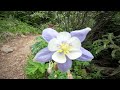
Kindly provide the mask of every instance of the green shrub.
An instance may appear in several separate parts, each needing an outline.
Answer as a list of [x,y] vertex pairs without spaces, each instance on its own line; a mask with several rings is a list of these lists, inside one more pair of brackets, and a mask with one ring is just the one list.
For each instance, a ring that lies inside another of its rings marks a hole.
[[47,42],[40,36],[39,36],[36,38],[37,42],[31,46],[31,51],[33,55],[36,55],[38,52],[39,51],[44,48],[47,47]]
[[0,33],[5,32],[10,32],[16,34],[30,34],[28,33],[37,34],[41,32],[38,30],[38,29],[31,26],[27,24],[17,20],[18,19],[14,19],[11,15],[9,18],[4,18],[0,20]]
[[35,62],[33,62],[33,60],[34,56],[32,55],[28,57],[27,62],[28,60],[26,67],[25,66],[25,71],[27,78],[34,79],[44,79],[45,77],[46,71],[48,67],[48,64],[41,63]]
[[119,55],[120,56],[119,52],[120,54],[120,49],[119,45],[117,45],[115,41],[120,38],[118,37],[120,36],[114,36],[113,33],[108,33],[108,34],[103,36],[103,38],[98,40],[94,41],[91,48],[93,50],[91,50],[95,57],[96,56],[97,58],[98,54],[99,56],[101,52],[105,50],[112,49],[111,55],[113,59],[120,59]]

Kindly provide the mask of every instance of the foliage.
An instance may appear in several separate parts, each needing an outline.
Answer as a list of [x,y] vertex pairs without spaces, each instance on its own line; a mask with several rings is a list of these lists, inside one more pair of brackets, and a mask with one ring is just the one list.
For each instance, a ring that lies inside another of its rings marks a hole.
[[100,71],[100,70],[97,69],[94,64],[89,63],[91,62],[87,62],[79,61],[75,60],[73,63],[73,66],[71,70],[73,75],[74,79],[98,79],[102,78]]
[[53,71],[48,77],[48,79],[67,79],[67,73],[66,72],[62,72],[58,70],[57,71],[53,70]]
[[114,20],[114,24],[120,25],[120,12],[118,12],[112,20],[113,22]]
[[36,55],[38,52],[39,51],[44,48],[47,47],[47,42],[40,36],[39,36],[36,38],[37,42],[33,45],[31,46],[31,50],[33,55]]
[[[91,50],[95,57],[97,59],[101,58],[106,59],[106,63],[107,62],[109,61],[110,65],[115,67],[113,68],[112,72],[111,72],[111,68],[110,70],[108,69],[104,69],[103,71],[105,72],[103,73],[107,75],[106,78],[112,78],[116,79],[114,78],[120,78],[117,76],[120,76],[120,71],[119,73],[120,66],[119,68],[120,60],[120,45],[119,41],[120,39],[120,35],[116,36],[115,37],[113,33],[108,33],[107,35],[103,35],[103,38],[101,39],[99,39],[93,42],[91,49]],[[108,74],[106,73],[110,72],[112,73],[110,73]],[[106,68],[108,67],[106,64]],[[103,64],[105,63],[104,61]]]
[[28,57],[28,61],[26,67],[25,68],[25,72],[28,78],[33,79],[41,79],[39,78],[44,79],[45,78],[45,74],[48,67],[48,64],[41,63],[35,62],[33,62],[33,60],[34,56],[32,55]]
[[44,41],[46,40],[42,40],[44,39],[40,36],[39,36],[36,38],[37,42],[31,46],[31,49],[32,55],[29,56],[27,61],[28,61],[26,68],[25,66],[25,71],[28,78],[32,79],[36,79],[45,78],[47,67],[48,69],[48,64],[47,63],[43,63],[35,62],[33,60],[34,57],[37,53],[39,51],[45,47],[47,46],[47,42]]
[[76,29],[80,29],[86,27],[92,27],[95,23],[94,19],[92,18],[95,17],[96,13],[97,12],[91,12],[85,11],[87,12],[81,11],[55,11],[57,12],[52,12],[52,13],[54,17],[51,22],[52,23],[58,26],[59,28],[60,26],[62,30],[70,32],[71,31],[75,30]]
[[97,56],[101,51],[111,48],[109,49],[113,49],[112,50],[111,54],[112,58],[120,59],[119,55],[120,56],[119,52],[120,54],[120,47],[119,46],[115,44],[115,39],[118,39],[119,36],[114,36],[113,33],[108,33],[108,34],[103,36],[103,39],[100,39],[93,42],[91,49],[92,49],[92,54],[93,52],[94,56]]
[[[64,73],[58,70],[57,71],[53,69],[52,68],[52,72],[53,73],[49,74],[46,72],[48,67],[48,63],[42,63],[44,64],[37,62],[33,62],[33,56],[31,56],[28,58],[28,62],[26,67],[25,70],[27,77],[27,78],[34,79],[48,79],[46,78],[51,79],[67,79],[67,74],[65,71]],[[100,71],[100,70],[97,69],[94,65],[95,64],[91,64],[88,62],[81,62],[76,60],[76,61],[73,62],[73,67],[72,65],[71,72],[72,74],[74,79],[98,79],[102,78]]]
[[9,32],[13,33],[26,34],[31,33],[35,34],[39,33],[39,30],[38,29],[31,26],[27,24],[17,20],[18,19],[14,19],[11,15],[9,18],[1,19],[0,22],[0,33],[9,31]]
[[22,21],[34,26],[34,27],[38,27],[38,29],[41,25],[42,24],[50,23],[62,28],[62,30],[67,31],[71,31],[76,29],[80,29],[86,27],[93,27],[93,26],[95,23],[94,17],[98,14],[98,12],[92,11],[93,12],[89,11],[4,11],[3,13],[2,11],[0,15],[7,17],[9,17],[11,15],[16,18]]

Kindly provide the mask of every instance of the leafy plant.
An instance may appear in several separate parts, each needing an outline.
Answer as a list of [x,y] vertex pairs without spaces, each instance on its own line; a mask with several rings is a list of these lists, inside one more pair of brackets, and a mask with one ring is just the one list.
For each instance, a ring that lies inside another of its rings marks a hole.
[[81,61],[81,62],[76,60],[73,62],[73,66],[71,70],[71,71],[73,75],[74,79],[98,79],[102,77],[99,69],[95,68],[95,65],[90,63],[91,62],[85,62]]
[[4,32],[8,32],[6,31],[16,34],[30,34],[28,33],[38,34],[39,32],[39,30],[38,29],[31,26],[27,24],[20,21],[19,21],[11,16],[8,18],[4,18],[0,20],[0,33]]
[[47,42],[40,36],[39,36],[36,38],[37,42],[33,45],[31,46],[31,50],[33,55],[36,55],[38,52],[39,51],[44,48],[47,47]]
[[[120,52],[120,47],[119,46],[115,44],[114,39],[116,39],[116,37],[112,34],[114,33],[108,33],[108,34],[103,36],[103,39],[100,39],[93,42],[91,49],[92,49],[92,53],[96,56],[102,51],[105,50],[110,49],[108,48],[112,49],[112,50],[111,54],[112,58],[116,58],[117,56],[115,55],[120,55],[117,53]],[[118,36],[117,35],[117,37],[118,37]],[[119,57],[120,56],[118,56],[118,57]]]
[[57,71],[53,70],[53,71],[48,77],[48,79],[67,79],[67,73],[65,71],[64,73],[58,70]]
[[67,31],[69,32],[74,30],[79,29],[86,27],[91,27],[95,24],[95,20],[92,18],[95,17],[96,13],[96,12],[81,11],[54,11],[56,12],[51,12],[53,16],[53,20],[52,18],[51,23],[56,24],[54,25],[58,25],[59,28],[60,26],[62,30]]
[[48,67],[48,63],[44,64],[46,63],[43,63],[33,62],[33,57],[34,59],[33,55],[29,56],[28,59],[27,66],[25,67],[25,71],[28,78],[33,79],[40,79],[41,77],[41,79],[45,78],[45,74]]
[[42,78],[46,78],[45,75],[46,77],[46,72],[48,67],[48,63],[44,63],[34,62],[33,60],[34,56],[38,53],[37,52],[47,46],[47,42],[40,36],[39,36],[36,38],[37,42],[31,46],[31,49],[32,55],[29,56],[27,61],[28,61],[27,65],[25,69],[26,74],[28,78],[38,79]]

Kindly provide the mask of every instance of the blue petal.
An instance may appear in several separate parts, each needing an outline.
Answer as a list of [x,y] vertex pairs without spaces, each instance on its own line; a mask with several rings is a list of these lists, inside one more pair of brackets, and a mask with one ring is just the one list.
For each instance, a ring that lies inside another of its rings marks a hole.
[[72,60],[71,60],[67,58],[66,62],[64,63],[58,63],[57,65],[59,70],[62,70],[60,71],[65,72],[69,70],[70,67],[71,69],[72,64]]
[[44,29],[42,33],[42,37],[48,42],[52,39],[56,37],[58,34],[59,33],[55,30],[51,28],[47,28],[45,29]]
[[84,61],[91,61],[94,57],[90,52],[82,47],[81,46],[82,55],[78,58],[77,59],[77,60]]
[[85,39],[86,38],[86,34],[87,35],[90,30],[91,32],[91,28],[87,27],[87,28],[79,30],[73,31],[70,33],[73,38],[73,36],[79,38],[82,43]]
[[52,60],[52,56],[53,52],[49,51],[47,47],[43,49],[38,52],[34,58],[35,61],[42,62],[47,62],[51,60]]

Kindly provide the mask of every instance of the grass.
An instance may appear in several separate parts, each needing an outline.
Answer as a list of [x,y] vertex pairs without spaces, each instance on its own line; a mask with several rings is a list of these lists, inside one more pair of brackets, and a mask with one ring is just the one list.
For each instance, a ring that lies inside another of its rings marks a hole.
[[16,19],[12,17],[8,17],[10,18],[0,18],[0,41],[4,41],[4,39],[15,36],[16,35],[21,35],[24,34],[22,35],[33,34],[40,34],[40,30],[39,29],[29,25]]

